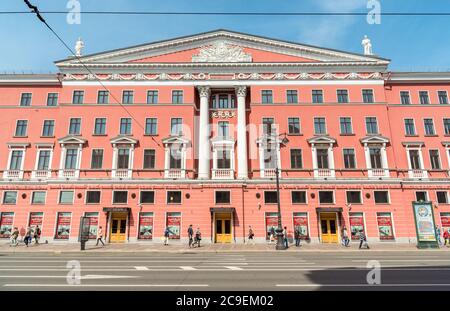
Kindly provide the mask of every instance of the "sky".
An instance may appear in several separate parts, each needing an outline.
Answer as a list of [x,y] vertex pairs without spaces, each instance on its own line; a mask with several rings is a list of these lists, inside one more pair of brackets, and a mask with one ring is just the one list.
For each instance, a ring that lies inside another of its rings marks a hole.
[[[398,71],[450,71],[450,16],[381,16],[381,24],[368,24],[365,16],[156,16],[152,15],[130,16],[104,16],[81,14],[81,24],[68,24],[65,15],[44,14],[45,19],[72,48],[79,36],[85,43],[84,53],[88,54],[166,39],[209,31],[219,28],[352,52],[362,53],[361,39],[367,34],[372,41],[374,53],[379,56],[391,59],[390,69]],[[106,0],[29,0],[43,11],[65,11],[69,1],[79,1],[82,11],[104,10],[109,11],[163,11],[266,12],[367,12],[367,0]],[[70,54],[49,30],[32,14],[8,15],[1,14],[0,19],[0,72],[34,73],[57,72],[54,61],[66,58]],[[379,0],[382,12],[450,12],[450,0]],[[22,0],[0,0],[0,11],[17,11],[28,10]]]

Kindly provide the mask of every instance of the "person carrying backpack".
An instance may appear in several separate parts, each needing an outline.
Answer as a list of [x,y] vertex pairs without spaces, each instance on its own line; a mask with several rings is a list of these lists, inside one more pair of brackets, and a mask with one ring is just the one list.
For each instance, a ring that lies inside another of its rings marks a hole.
[[39,244],[39,241],[41,233],[41,228],[40,230],[39,226],[36,226],[35,231],[34,229],[34,234],[35,244]]
[[300,245],[301,239],[301,235],[299,227],[297,226],[296,228],[295,226],[294,235],[296,246],[297,247],[301,246]]
[[18,245],[18,241],[19,231],[17,227],[14,227],[13,231],[11,235],[11,242],[10,246],[16,246]]
[[249,226],[248,237],[248,243],[255,244],[254,241],[254,234],[253,230],[251,226]]
[[191,248],[193,243],[193,238],[194,234],[192,226],[192,224],[191,224],[188,229],[187,231],[189,240],[189,248]]
[[195,234],[195,240],[193,244],[193,245],[197,244],[198,247],[200,247],[201,235],[200,229],[198,227],[197,230]]

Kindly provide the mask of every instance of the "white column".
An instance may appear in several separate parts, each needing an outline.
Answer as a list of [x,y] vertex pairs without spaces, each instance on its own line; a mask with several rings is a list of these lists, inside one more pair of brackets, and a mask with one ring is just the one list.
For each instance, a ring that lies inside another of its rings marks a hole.
[[248,168],[247,145],[246,120],[246,100],[247,86],[240,86],[236,88],[237,102],[237,145],[238,171],[238,179],[244,179],[248,178]]
[[209,179],[210,167],[210,140],[209,111],[209,105],[210,87],[202,86],[198,88],[200,99],[200,107],[199,130],[199,134],[198,145],[199,143],[198,178],[201,179]]
[[368,146],[366,142],[364,145],[365,157],[366,162],[366,166],[368,173],[368,177],[373,177],[373,171],[371,165],[370,155],[370,151]]
[[317,151],[316,147],[314,143],[311,144],[312,157],[313,169],[314,177],[318,177],[318,168],[317,155]]
[[384,169],[385,177],[389,177],[390,175],[389,170],[389,166],[387,156],[386,144],[384,142],[382,149],[381,147],[382,163]]
[[330,173],[331,177],[335,177],[335,172],[334,155],[333,146],[331,143],[328,148],[329,165],[330,169]]

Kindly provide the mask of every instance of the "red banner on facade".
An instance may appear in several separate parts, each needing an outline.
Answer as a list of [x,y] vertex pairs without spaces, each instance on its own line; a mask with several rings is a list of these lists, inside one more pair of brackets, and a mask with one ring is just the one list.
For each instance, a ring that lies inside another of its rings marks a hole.
[[446,230],[449,232],[450,232],[450,213],[442,213],[440,214],[441,220],[441,225],[443,229],[443,231]]
[[180,239],[181,216],[181,213],[171,212],[167,214],[167,221],[166,219],[167,226],[169,230],[169,238],[172,239]]
[[32,212],[30,213],[29,226],[33,228],[33,229],[37,226],[39,226],[41,229],[42,231],[43,217],[44,216],[43,212]]
[[[151,240],[153,236],[153,213],[140,213],[139,226],[139,234],[138,238],[140,239],[144,239]],[[171,222],[173,221],[172,219]],[[180,223],[181,225],[181,220]]]
[[393,240],[394,238],[392,222],[391,214],[389,213],[378,213],[377,216],[378,227],[379,229],[380,240]]
[[58,213],[57,225],[57,229],[55,237],[57,239],[69,239],[70,234],[71,220],[71,213],[66,213],[62,212],[64,213]]
[[12,212],[3,212],[1,213],[0,224],[0,238],[8,238],[11,236],[13,223],[14,215],[14,213]]
[[309,237],[308,218],[307,213],[294,213],[293,217],[294,229],[294,230],[298,228],[300,231],[300,238],[303,239],[308,239]]
[[278,227],[278,213],[266,213],[266,220],[265,218],[266,224],[266,239],[269,240],[271,235],[273,235],[273,238],[276,238],[276,230]]
[[96,212],[87,212],[84,216],[89,218],[89,239],[95,239],[97,238],[98,224],[98,213]]
[[349,218],[350,228],[351,239],[354,240],[358,240],[359,238],[359,232],[362,231],[365,233],[364,222],[364,217],[362,213],[351,213]]

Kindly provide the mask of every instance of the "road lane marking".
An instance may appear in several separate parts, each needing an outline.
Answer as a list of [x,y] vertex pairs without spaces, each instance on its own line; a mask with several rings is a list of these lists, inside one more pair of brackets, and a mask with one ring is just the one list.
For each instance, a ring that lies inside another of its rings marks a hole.
[[[139,278],[139,276],[130,276],[110,275],[86,275],[79,277],[83,280],[107,279],[114,279],[133,278]],[[32,275],[28,276],[20,275],[14,275],[6,276],[2,275],[0,278],[67,278],[67,275]]]
[[193,271],[197,270],[197,269],[191,266],[180,266],[179,268],[185,271]]
[[242,270],[244,269],[236,266],[225,266],[225,268],[232,270]]
[[[379,259],[377,260],[381,262],[385,261],[384,262],[388,261],[389,262],[449,262],[450,264],[450,258],[446,258],[448,259]],[[369,260],[352,260],[352,262],[366,262]]]
[[142,271],[149,270],[147,267],[143,266],[135,266],[134,268],[139,271]]
[[3,287],[34,287],[32,288],[41,287],[70,287],[74,288],[79,287],[208,287],[210,284],[76,284],[72,285],[68,284],[4,284]]
[[279,287],[363,287],[417,287],[421,287],[419,286],[427,287],[450,286],[450,283],[446,284],[443,284],[437,283],[435,284],[277,284],[274,286]]

